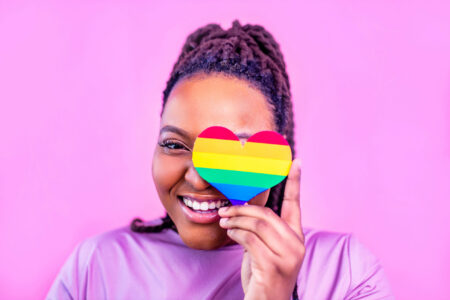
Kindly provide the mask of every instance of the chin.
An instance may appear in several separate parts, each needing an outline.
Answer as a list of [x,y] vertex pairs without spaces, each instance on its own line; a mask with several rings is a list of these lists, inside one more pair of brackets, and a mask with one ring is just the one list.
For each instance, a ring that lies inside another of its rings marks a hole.
[[194,249],[203,250],[212,250],[217,249],[226,245],[229,241],[226,231],[218,226],[216,226],[220,228],[208,228],[209,226],[195,226],[196,228],[192,228],[179,231],[179,234],[184,243],[189,247]]

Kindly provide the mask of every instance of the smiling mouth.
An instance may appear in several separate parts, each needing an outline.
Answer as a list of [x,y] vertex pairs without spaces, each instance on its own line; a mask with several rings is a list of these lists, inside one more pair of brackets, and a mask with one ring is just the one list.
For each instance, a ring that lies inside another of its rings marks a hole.
[[208,213],[217,212],[217,210],[221,207],[228,206],[232,205],[228,199],[222,199],[212,200],[204,201],[206,200],[201,201],[190,197],[184,196],[178,196],[178,199],[185,204],[186,207],[197,213]]

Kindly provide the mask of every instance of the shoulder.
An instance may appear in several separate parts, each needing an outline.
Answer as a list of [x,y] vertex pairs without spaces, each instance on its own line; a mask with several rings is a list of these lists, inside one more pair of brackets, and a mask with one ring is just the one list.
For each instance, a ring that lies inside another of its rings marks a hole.
[[362,267],[380,263],[379,259],[352,233],[348,233],[329,231],[320,230],[309,228],[304,228],[305,240],[305,248],[316,255],[320,253],[327,256],[334,255],[343,256],[342,259],[346,259],[350,264],[352,263],[361,262],[357,265],[349,266],[352,270],[353,267]]
[[[150,250],[169,245],[179,243],[178,235],[171,230],[167,229],[157,233],[141,233],[133,232],[129,224],[97,234],[87,238],[79,243],[74,252],[80,252],[84,258],[90,259],[98,253],[104,254],[115,252],[127,252],[127,254],[141,248],[141,249]],[[161,223],[161,219],[154,219],[143,223],[146,225],[157,225]]]
[[139,239],[139,234],[132,232],[128,225],[127,225],[100,233],[86,238],[78,244],[75,250],[89,254],[90,252],[91,256],[96,251],[103,251],[114,248],[118,247],[123,247]]
[[[138,266],[142,264],[142,252],[153,253],[161,252],[159,248],[165,247],[173,238],[171,234],[167,232],[163,232],[156,234],[142,234],[131,231],[130,226],[128,225],[88,237],[76,245],[62,266],[50,289],[46,299],[84,299],[86,295],[81,293],[88,293],[95,298],[103,298],[102,294],[94,294],[102,291],[102,289],[98,288],[89,291],[90,287],[101,286],[105,284],[104,279],[108,276],[115,274],[126,276],[125,272],[118,272],[118,269],[128,265]],[[151,220],[147,225],[154,225]]]
[[98,263],[99,256],[98,255],[99,249],[111,249],[113,244],[115,244],[122,239],[126,238],[126,228],[120,228],[112,230],[86,238],[82,241],[78,242],[60,269],[50,288],[46,297],[47,300],[54,299],[84,299],[88,287],[88,283],[98,277],[96,273],[98,268],[93,268],[93,265]]
[[93,260],[99,252],[112,251],[118,246],[121,248],[126,247],[133,239],[133,235],[134,233],[125,226],[110,230],[90,236],[81,241],[77,243],[69,257],[67,261],[71,262],[73,264],[78,264],[81,268],[85,264]]
[[336,248],[336,246],[342,247],[348,240],[352,234],[348,233],[344,233],[331,231],[320,230],[308,227],[304,227],[303,229],[305,237],[305,246],[314,248],[320,246],[320,250],[332,250]]
[[[304,228],[306,252],[300,275],[310,285],[309,290],[321,287],[325,298],[334,298],[330,295],[338,295],[344,299],[393,299],[387,279],[379,259],[352,233],[346,233],[320,230],[309,228]],[[327,286],[326,290],[323,286]]]

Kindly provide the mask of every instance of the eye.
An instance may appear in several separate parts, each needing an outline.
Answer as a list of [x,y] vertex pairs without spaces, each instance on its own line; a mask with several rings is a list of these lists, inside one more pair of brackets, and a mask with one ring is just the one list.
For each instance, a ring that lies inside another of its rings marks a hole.
[[158,143],[158,145],[169,150],[184,150],[182,149],[190,150],[182,144],[172,140],[165,140],[163,141]]

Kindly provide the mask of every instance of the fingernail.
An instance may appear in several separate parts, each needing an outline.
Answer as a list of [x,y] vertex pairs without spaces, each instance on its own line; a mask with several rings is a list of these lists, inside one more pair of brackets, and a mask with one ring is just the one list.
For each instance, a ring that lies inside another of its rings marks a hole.
[[221,218],[219,222],[220,226],[222,226],[226,225],[226,224],[228,220],[228,218]]
[[296,166],[299,171],[301,168],[301,163],[300,159],[296,159]]
[[219,215],[226,212],[228,209],[228,207],[220,207],[218,211]]

